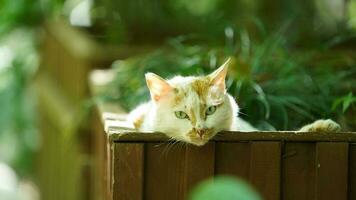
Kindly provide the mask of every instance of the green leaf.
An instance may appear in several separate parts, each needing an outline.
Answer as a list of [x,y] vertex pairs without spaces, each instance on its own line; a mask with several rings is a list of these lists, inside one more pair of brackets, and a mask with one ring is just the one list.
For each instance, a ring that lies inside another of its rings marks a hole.
[[268,119],[270,116],[270,105],[263,90],[258,84],[254,83],[253,82],[253,87],[254,89],[257,93],[258,94],[257,98],[260,102],[261,101],[265,108],[265,119]]
[[262,199],[252,186],[247,183],[241,179],[237,179],[232,177],[224,176],[218,176],[213,179],[206,180],[193,189],[189,199],[192,200],[260,200]]
[[346,97],[343,102],[343,110],[344,114],[345,112],[350,106],[352,104],[356,102],[356,97],[353,96],[352,92],[350,92]]
[[342,112],[345,113],[348,109],[352,105],[356,103],[356,96],[354,96],[352,92],[348,92],[350,93],[342,97],[337,99],[333,102],[332,109],[334,111],[340,106],[342,106]]

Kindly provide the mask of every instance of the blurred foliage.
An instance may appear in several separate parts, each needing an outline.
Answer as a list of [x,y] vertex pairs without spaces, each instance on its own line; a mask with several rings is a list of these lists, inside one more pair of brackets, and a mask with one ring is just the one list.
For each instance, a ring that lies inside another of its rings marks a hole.
[[50,20],[53,16],[57,16],[61,14],[61,9],[65,1],[66,0],[15,0],[17,1],[9,0],[0,0],[0,36],[9,33],[13,29],[21,27],[34,28],[40,24],[45,20]]
[[37,53],[38,33],[36,29],[44,20],[51,18],[51,15],[60,8],[65,0],[43,0],[39,1],[35,0],[0,0],[0,100],[1,109],[0,116],[0,161],[8,163],[21,175],[30,175],[32,168],[33,154],[39,146],[39,142],[36,124],[35,105],[36,103],[35,98],[30,86],[31,80],[34,76],[39,63]]
[[32,155],[38,146],[38,138],[36,125],[34,108],[35,102],[34,96],[29,88],[29,84],[38,66],[38,56],[35,49],[35,42],[33,39],[34,31],[27,29],[20,30],[18,29],[3,37],[0,40],[0,69],[0,103],[1,107],[0,118],[0,160],[8,163],[18,171],[22,175],[26,174],[31,170],[32,162]]
[[356,95],[355,97],[351,91],[349,94],[339,98],[335,100],[333,106],[332,105],[333,110],[335,110],[340,106],[342,106],[342,110],[344,113],[351,107],[355,108],[354,107],[356,104]]
[[[99,30],[104,31],[102,39],[114,43],[124,42],[139,43],[163,41],[168,38],[165,46],[150,54],[116,62],[113,66],[117,71],[117,76],[106,98],[117,100],[128,110],[150,97],[145,86],[144,73],[148,71],[155,72],[164,77],[168,78],[178,74],[185,75],[198,75],[210,73],[229,56],[233,57],[233,62],[229,73],[228,90],[237,100],[242,110],[240,116],[263,130],[277,130],[295,129],[318,118],[338,118],[353,107],[344,96],[353,89],[355,70],[355,58],[342,54],[328,55],[337,45],[342,46],[355,39],[355,33],[349,25],[354,19],[352,14],[347,14],[342,1],[297,1],[293,0],[255,1],[208,0],[190,1],[182,0],[176,1],[166,0],[143,1],[139,0],[123,1],[97,0],[95,4],[93,17]],[[346,5],[353,10],[353,2]]]
[[110,43],[119,43],[126,42],[139,44],[140,43],[161,43],[163,38],[171,37],[188,34],[200,34],[212,38],[222,38],[226,27],[233,26],[245,27],[253,37],[257,37],[259,34],[255,26],[256,21],[263,23],[268,31],[277,29],[280,25],[286,21],[291,21],[292,25],[289,28],[289,35],[288,39],[299,45],[311,46],[330,37],[340,32],[349,28],[347,23],[352,24],[355,17],[353,14],[347,14],[346,6],[352,10],[354,0],[349,3],[351,5],[345,5],[344,1],[337,1],[323,0],[319,1],[299,0],[265,0],[261,1],[253,0],[248,1],[238,0],[197,0],[193,1],[185,0],[119,0],[115,1],[109,0],[96,0],[92,9],[94,24],[93,33],[97,38]]
[[356,0],[353,0],[349,1],[348,12],[349,17],[348,24],[351,28],[356,29]]
[[0,14],[1,12],[0,19],[0,34],[3,34],[15,27],[24,25],[29,26],[37,24],[40,21],[42,13],[41,12],[40,1],[34,0],[19,0],[15,1],[7,0],[0,0]]
[[117,73],[116,78],[113,82],[105,98],[117,101],[128,110],[150,97],[145,86],[144,73],[150,71],[158,74],[167,79],[177,74],[186,75],[198,75],[207,74],[211,72],[226,60],[229,56],[233,58],[228,76],[227,85],[229,93],[233,95],[242,109],[240,116],[263,130],[289,130],[297,128],[316,119],[325,118],[337,119],[344,111],[337,105],[345,99],[339,99],[354,89],[356,70],[356,60],[344,55],[332,55],[332,58],[324,58],[319,56],[327,55],[328,49],[322,46],[306,51],[296,51],[288,44],[286,36],[287,25],[273,33],[267,33],[261,29],[263,40],[259,41],[253,40],[245,29],[235,29],[231,28],[226,31],[225,46],[211,45],[208,41],[195,44],[191,41],[198,38],[194,36],[182,36],[169,40],[167,47],[158,50],[150,54],[116,62],[113,66]]
[[262,200],[258,193],[253,189],[251,185],[247,184],[245,181],[231,177],[225,176],[218,176],[211,179],[207,180],[201,183],[196,187],[193,190],[190,196],[189,200]]

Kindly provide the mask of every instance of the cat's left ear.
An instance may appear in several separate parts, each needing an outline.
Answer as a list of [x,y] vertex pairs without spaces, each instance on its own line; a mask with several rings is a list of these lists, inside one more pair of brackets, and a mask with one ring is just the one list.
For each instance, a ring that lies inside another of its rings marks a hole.
[[225,81],[228,70],[228,67],[231,59],[229,58],[225,63],[212,73],[208,75],[211,81],[210,82],[211,85],[215,85],[216,86],[220,89],[225,91]]
[[145,76],[147,85],[149,89],[151,94],[151,98],[156,101],[160,100],[162,97],[166,95],[173,89],[171,85],[164,79],[157,75],[153,73],[146,73]]

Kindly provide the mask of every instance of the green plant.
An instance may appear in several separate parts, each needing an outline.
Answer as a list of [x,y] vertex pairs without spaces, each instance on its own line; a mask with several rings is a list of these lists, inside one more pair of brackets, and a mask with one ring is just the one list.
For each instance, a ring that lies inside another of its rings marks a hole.
[[[30,88],[29,84],[38,66],[38,57],[35,48],[32,31],[27,29],[13,31],[8,35],[0,40],[0,52],[2,59],[0,62],[0,103],[1,107],[0,118],[0,160],[8,163],[18,171],[22,175],[30,173],[32,164],[32,156],[38,146],[38,139],[34,106],[35,100]],[[15,42],[21,38],[21,43]]]
[[0,99],[1,110],[0,115],[0,162],[5,162],[9,164],[21,175],[30,175],[32,168],[32,162],[34,153],[38,147],[38,136],[36,123],[35,106],[36,102],[30,83],[35,74],[38,65],[37,44],[37,36],[36,29],[42,22],[47,17],[63,3],[63,0],[47,1],[25,0],[14,1],[10,0],[0,0]]
[[342,97],[336,99],[333,104],[332,109],[335,110],[340,106],[342,106],[342,110],[344,114],[345,112],[351,107],[356,105],[356,95],[355,97],[351,91],[349,94]]
[[213,179],[209,179],[204,181],[194,188],[190,195],[189,199],[194,200],[252,200],[260,200],[262,199],[252,186],[247,183],[241,179],[225,176],[218,176]]
[[[145,86],[144,73],[150,71],[167,78],[177,74],[186,75],[195,75],[208,73],[219,66],[228,56],[233,58],[230,68],[227,84],[228,90],[236,99],[241,108],[241,116],[263,130],[287,130],[296,129],[304,124],[320,118],[336,118],[343,114],[338,109],[332,109],[333,102],[351,90],[353,86],[344,87],[345,83],[351,81],[356,72],[354,68],[356,64],[354,60],[345,62],[341,59],[337,62],[319,60],[314,62],[322,50],[316,48],[308,51],[294,51],[288,42],[285,32],[287,28],[285,26],[275,33],[269,34],[263,33],[261,41],[255,41],[250,38],[248,32],[243,29],[231,29],[232,34],[227,35],[226,44],[222,46],[210,41],[196,43],[192,42],[197,36],[181,36],[168,41],[168,47],[161,49],[147,55],[116,62],[113,66],[117,73],[116,78],[109,88],[105,96],[107,100],[119,101],[128,111],[137,104],[148,99],[149,95]],[[239,38],[234,38],[235,34]]]

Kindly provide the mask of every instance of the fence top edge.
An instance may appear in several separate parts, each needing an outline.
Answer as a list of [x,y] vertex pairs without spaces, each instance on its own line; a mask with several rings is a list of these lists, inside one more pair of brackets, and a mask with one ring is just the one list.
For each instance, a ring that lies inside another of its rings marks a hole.
[[[265,131],[255,132],[241,132],[223,131],[213,138],[212,141],[219,142],[231,142],[254,141],[289,141],[312,142],[356,142],[356,132],[339,132],[335,133],[319,132],[306,132],[284,131],[279,131],[269,132]],[[169,137],[162,133],[149,133],[128,131],[108,130],[108,136],[111,142],[166,142],[171,141]]]

